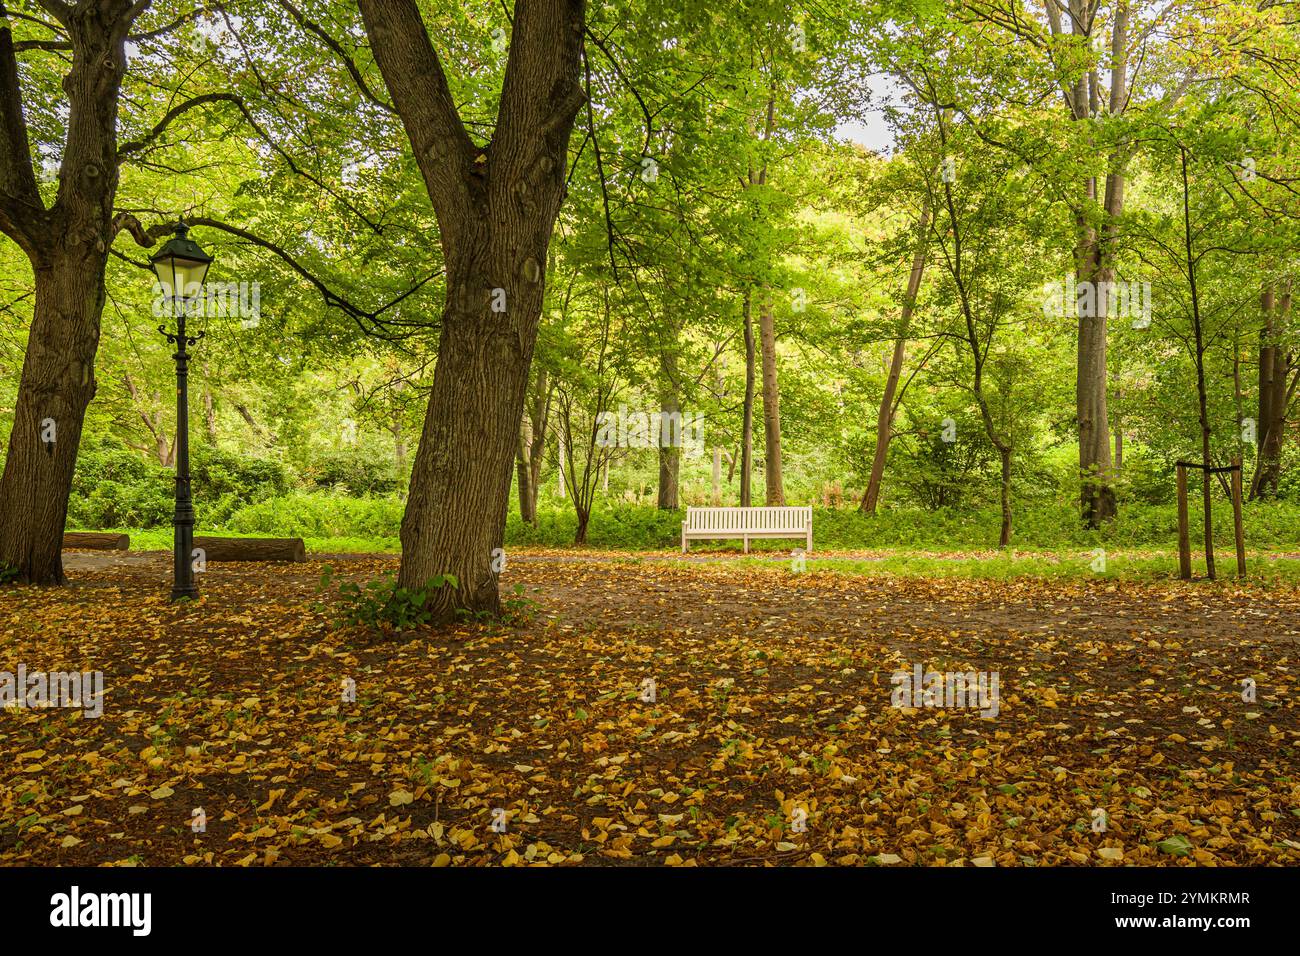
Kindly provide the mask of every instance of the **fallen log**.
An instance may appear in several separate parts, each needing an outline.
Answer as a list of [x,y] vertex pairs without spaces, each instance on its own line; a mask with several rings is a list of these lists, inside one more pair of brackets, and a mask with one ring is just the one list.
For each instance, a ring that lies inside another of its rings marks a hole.
[[281,561],[301,563],[306,561],[305,545],[302,538],[245,538],[195,537],[193,547],[203,549],[205,561],[246,561],[250,562],[265,561]]
[[129,536],[125,534],[101,532],[64,532],[62,545],[63,549],[114,550],[124,551],[128,550],[130,541]]

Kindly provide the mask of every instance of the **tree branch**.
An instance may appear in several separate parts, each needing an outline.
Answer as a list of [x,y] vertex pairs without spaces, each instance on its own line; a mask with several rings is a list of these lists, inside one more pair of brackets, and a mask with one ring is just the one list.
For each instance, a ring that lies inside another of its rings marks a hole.
[[468,210],[470,198],[468,178],[478,151],[467,133],[455,105],[443,68],[414,0],[359,0],[359,5],[374,56],[402,122],[444,233]]
[[219,92],[197,96],[174,107],[156,124],[150,132],[140,139],[127,142],[120,147],[117,154],[119,163],[129,156],[150,146],[168,127],[172,122],[190,110],[209,103],[220,102],[231,102],[244,109],[242,98],[235,94]]

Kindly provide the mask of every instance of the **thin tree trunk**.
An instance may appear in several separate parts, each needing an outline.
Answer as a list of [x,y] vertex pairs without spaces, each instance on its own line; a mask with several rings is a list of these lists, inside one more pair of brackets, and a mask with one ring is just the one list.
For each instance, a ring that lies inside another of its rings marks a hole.
[[1002,520],[1000,533],[999,546],[1005,548],[1010,544],[1012,529],[1011,491],[1012,461],[1012,449],[1008,444],[998,448],[1001,461],[1001,502]]
[[218,440],[217,433],[217,424],[213,392],[208,388],[203,388],[202,397],[204,412],[205,432],[208,444],[215,448]]
[[123,381],[138,414],[153,438],[154,453],[162,467],[171,467],[174,447],[174,442],[169,442],[162,428],[161,416],[147,410],[146,402],[129,374],[124,374]]
[[1275,496],[1280,476],[1281,453],[1288,401],[1287,392],[1288,362],[1281,340],[1285,332],[1290,305],[1290,294],[1285,292],[1277,303],[1272,289],[1266,289],[1261,296],[1261,309],[1264,319],[1260,334],[1257,439],[1257,462],[1250,489],[1250,500]]
[[519,502],[521,518],[527,524],[536,524],[536,494],[532,479],[532,471],[528,457],[531,440],[529,419],[525,416],[521,418],[516,458],[516,466]]
[[892,432],[894,413],[894,399],[902,369],[911,319],[919,291],[925,264],[926,242],[930,211],[927,203],[922,210],[917,226],[917,238],[905,296],[902,304],[899,331],[895,341],[885,388],[878,411],[875,451],[867,489],[860,505],[860,511],[866,514],[875,514]]
[[541,481],[541,473],[544,462],[550,411],[552,390],[547,369],[543,368],[538,370],[534,384],[533,403],[530,415],[530,443],[528,451],[531,497],[529,510],[535,524],[538,510],[538,498]]
[[[662,510],[676,510],[679,506],[679,481],[682,446],[670,443],[678,436],[684,437],[681,427],[666,430],[661,419],[657,443],[659,462],[658,491],[658,508]],[[679,374],[677,364],[676,328],[673,327],[673,340],[666,345],[660,354],[661,373],[663,377],[661,412],[671,422],[680,420]]]
[[1211,448],[1211,429],[1209,419],[1204,364],[1205,346],[1200,312],[1196,270],[1190,221],[1188,164],[1186,148],[1180,146],[1183,195],[1183,213],[1185,232],[1185,257],[1192,308],[1195,354],[1195,365],[1201,438],[1201,449],[1204,539],[1208,578],[1212,580],[1216,578],[1213,548]]
[[[665,445],[663,438],[663,429],[661,425],[658,453],[659,465],[657,506],[661,510],[676,510],[679,506],[679,482],[681,451],[681,446]],[[680,415],[680,406],[675,396],[664,399],[661,405],[662,415],[673,416]]]

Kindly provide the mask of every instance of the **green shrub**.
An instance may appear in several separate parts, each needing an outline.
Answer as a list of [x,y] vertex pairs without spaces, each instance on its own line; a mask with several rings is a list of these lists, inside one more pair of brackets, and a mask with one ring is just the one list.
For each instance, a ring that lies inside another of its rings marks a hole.
[[275,536],[328,537],[362,537],[390,538],[398,536],[404,504],[395,498],[356,498],[325,494],[296,493],[263,501],[240,508],[226,522],[227,529],[239,533]]
[[[134,451],[93,443],[79,452],[69,504],[69,526],[90,529],[125,527],[145,529],[170,525],[174,509],[175,472],[141,457]],[[242,457],[205,446],[195,447],[191,457],[191,487],[196,509],[205,528],[221,529],[232,514],[248,505],[289,491],[290,479],[284,468],[274,461]]]
[[391,459],[373,457],[360,448],[352,447],[319,453],[312,458],[305,469],[304,476],[318,487],[343,495],[370,496],[386,496],[399,493],[405,489],[406,480]]
[[[392,575],[386,575],[363,586],[346,580],[338,586],[338,601],[334,604],[335,621],[341,626],[353,626],[381,632],[404,631],[429,623],[432,615],[428,605],[435,594],[444,587],[457,588],[458,582],[454,575],[446,574],[433,577],[422,588],[411,589],[397,586]],[[326,565],[317,592],[327,590],[333,579],[333,568]]]

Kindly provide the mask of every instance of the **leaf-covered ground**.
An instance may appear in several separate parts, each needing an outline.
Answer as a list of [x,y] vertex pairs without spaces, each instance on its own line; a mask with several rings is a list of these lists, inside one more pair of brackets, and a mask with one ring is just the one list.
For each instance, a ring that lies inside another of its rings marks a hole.
[[[512,555],[502,583],[526,586],[532,618],[509,628],[476,625],[384,644],[338,629],[314,605],[322,565],[211,565],[197,606],[168,605],[166,555],[115,563],[78,555],[71,589],[0,589],[0,670],[103,670],[106,708],[98,720],[69,709],[0,712],[0,862],[7,864],[570,864],[1191,865],[1300,864],[1299,589],[1108,582],[979,581],[857,576],[732,562],[624,561]],[[891,707],[891,673],[920,664],[937,670],[998,672],[1000,713]],[[396,568],[390,559],[336,561],[337,576],[363,581]],[[1243,701],[1242,679],[1255,679],[1256,701]],[[506,833],[492,831],[493,810],[505,810]],[[655,703],[641,701],[647,677],[655,682]],[[355,680],[356,702],[342,700],[346,679]],[[202,808],[207,829],[194,833],[195,809]]]

